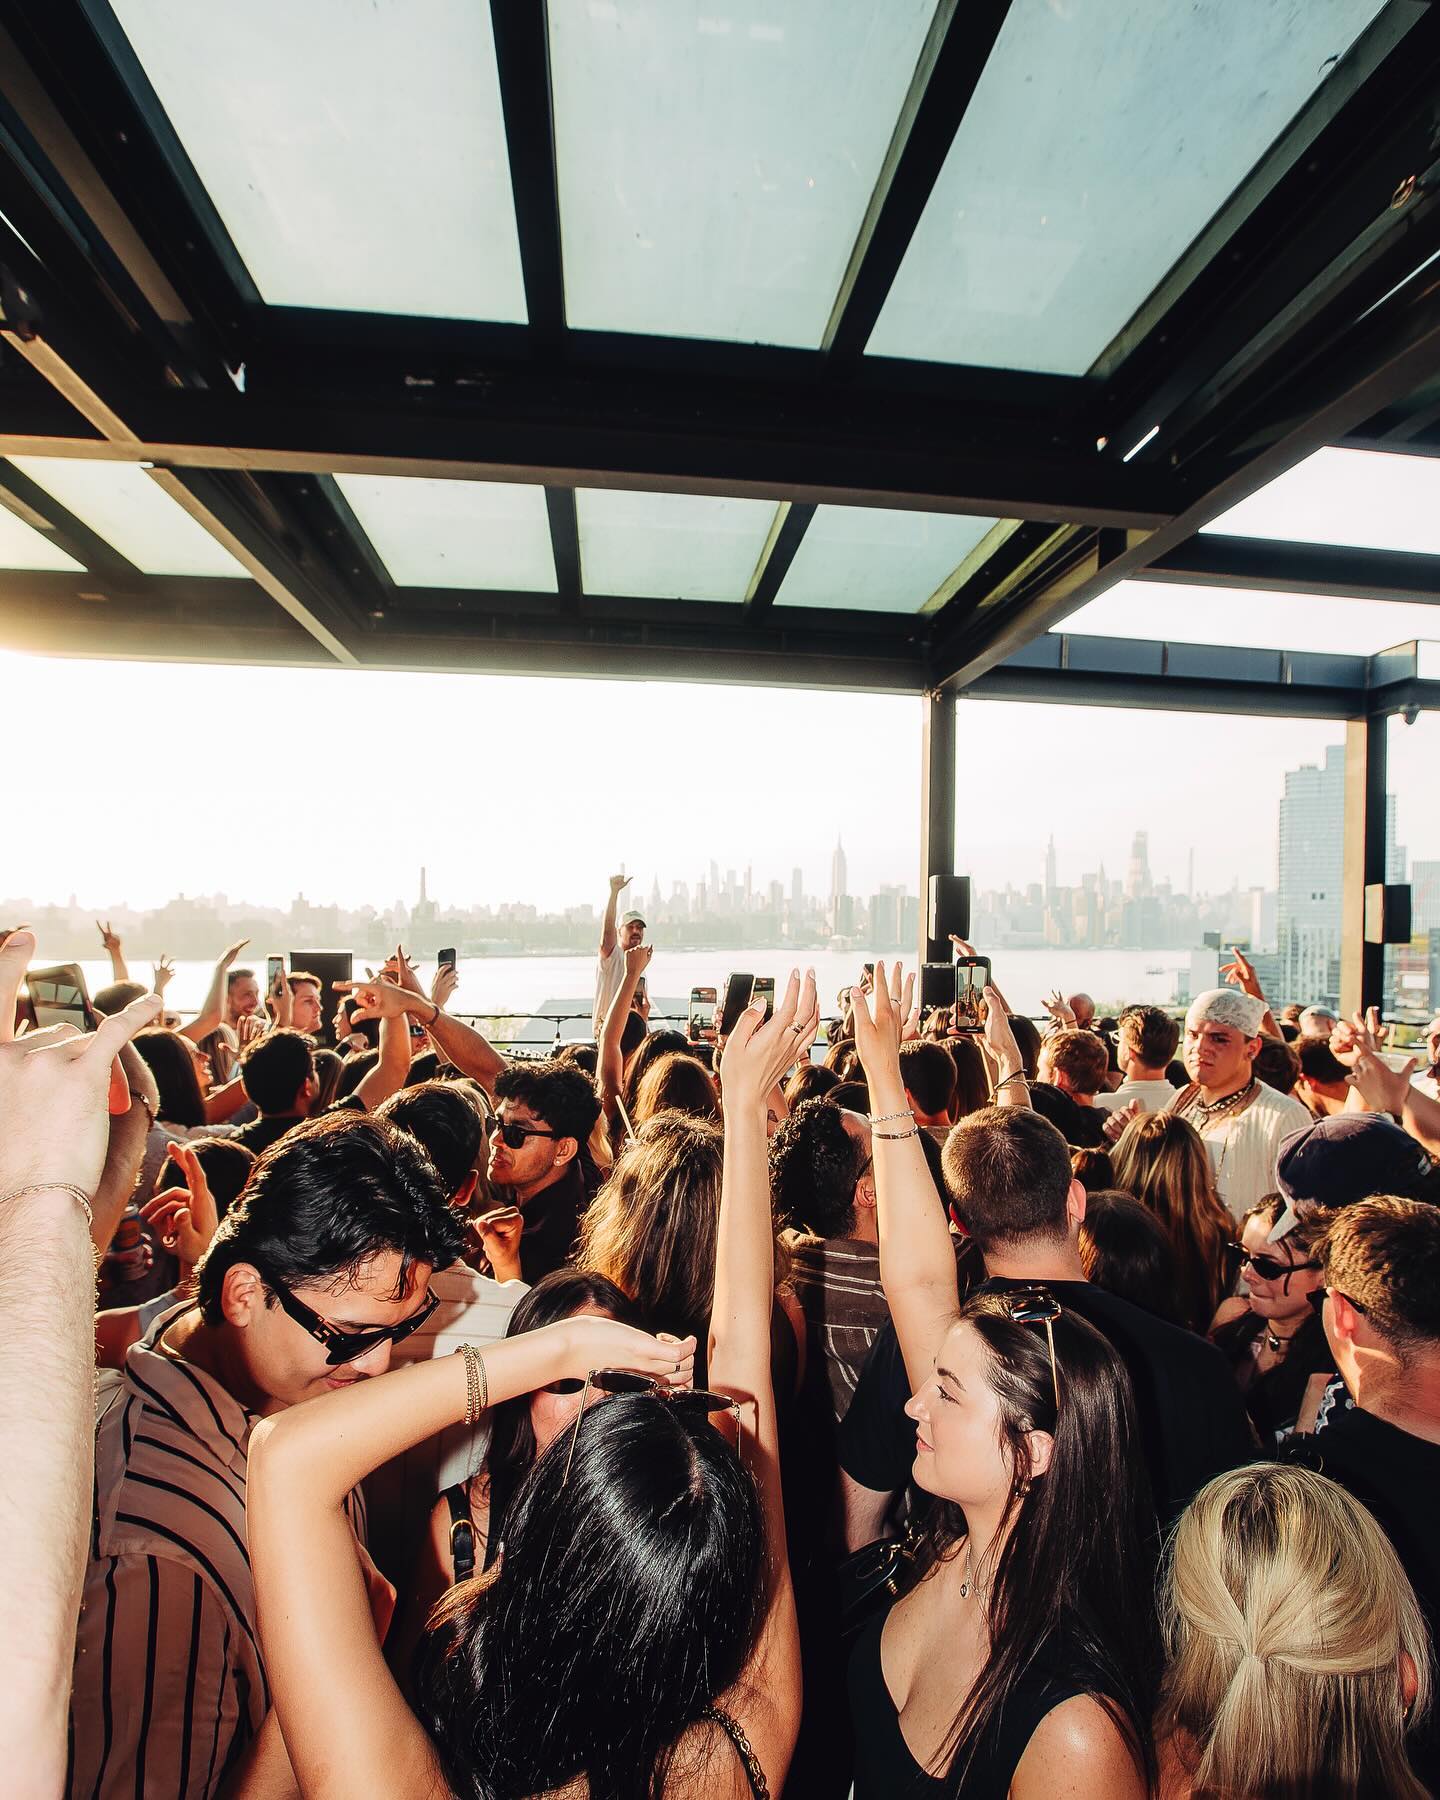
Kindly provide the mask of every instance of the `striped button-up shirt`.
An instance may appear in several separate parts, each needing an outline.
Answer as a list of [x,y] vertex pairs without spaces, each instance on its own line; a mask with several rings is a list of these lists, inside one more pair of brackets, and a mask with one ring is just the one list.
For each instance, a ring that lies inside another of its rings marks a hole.
[[170,1309],[128,1353],[124,1371],[101,1371],[97,1399],[95,1514],[78,1632],[71,1708],[69,1800],[207,1800],[255,1734],[271,1704],[257,1634],[255,1601],[245,1529],[247,1445],[254,1418],[205,1371],[160,1348],[160,1337],[184,1307]]

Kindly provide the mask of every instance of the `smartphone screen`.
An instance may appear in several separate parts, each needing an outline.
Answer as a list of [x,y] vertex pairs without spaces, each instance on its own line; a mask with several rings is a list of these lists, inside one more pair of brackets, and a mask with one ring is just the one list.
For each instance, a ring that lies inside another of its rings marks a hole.
[[741,1014],[749,1004],[755,979],[751,972],[733,972],[727,975],[720,1012],[719,1034],[726,1037],[733,1031]]
[[751,1004],[759,1002],[764,1004],[764,1015],[767,1020],[773,1016],[775,1000],[775,978],[771,976],[761,976],[755,978],[752,985]]
[[267,980],[266,991],[267,995],[274,993],[277,983],[284,973],[284,960],[282,956],[272,955],[267,960]]
[[97,1021],[88,996],[83,973],[78,964],[68,964],[29,972],[26,982],[36,1029],[62,1024],[73,1025],[84,1033],[93,1030]]
[[449,967],[454,968],[456,964],[456,950],[453,946],[439,950],[437,958],[437,965],[441,967]]
[[980,1006],[985,987],[989,985],[991,977],[991,964],[987,957],[959,957],[955,964],[956,987],[955,999],[957,1028],[963,1031],[977,1031],[981,1029]]
[[717,1009],[717,990],[713,987],[694,987],[690,992],[688,1011],[688,1035],[692,1041],[713,1036]]

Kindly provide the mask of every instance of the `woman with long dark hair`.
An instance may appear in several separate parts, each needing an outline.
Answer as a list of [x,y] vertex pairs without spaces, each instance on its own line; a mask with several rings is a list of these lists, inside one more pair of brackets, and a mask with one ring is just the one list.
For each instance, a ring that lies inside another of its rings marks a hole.
[[[818,1027],[813,976],[793,978],[771,1021],[750,1008],[728,1041],[723,1064],[724,1172],[709,1350],[714,1393],[686,1394],[695,1341],[657,1339],[615,1320],[578,1316],[348,1387],[256,1425],[250,1444],[247,1512],[263,1649],[283,1745],[304,1799],[384,1791],[390,1800],[507,1800],[547,1793],[607,1800],[733,1800],[781,1792],[800,1716],[798,1646],[786,1551],[769,1349],[774,1272],[766,1155],[766,1100],[776,1080],[807,1051]],[[417,1721],[388,1672],[374,1632],[342,1502],[371,1468],[481,1408],[560,1383],[580,1396],[575,1422],[540,1454],[506,1507],[504,1545],[485,1574],[452,1590],[436,1611],[416,1660]],[[739,1452],[711,1424],[736,1414]]]
[[898,968],[889,989],[877,964],[872,1010],[855,992],[856,1036],[873,1099],[872,1134],[882,1279],[914,1394],[906,1409],[918,1425],[913,1480],[934,1498],[919,1549],[916,1584],[861,1633],[852,1662],[851,1692],[857,1747],[855,1800],[914,1795],[1031,1800],[1061,1792],[1104,1794],[1112,1800],[1142,1800],[1155,1776],[1150,1722],[1160,1667],[1150,1543],[1154,1518],[1139,1451],[1129,1375],[1111,1344],[1041,1287],[977,1293],[962,1308],[944,1212],[907,1113],[898,1062],[899,1024],[905,1013]]
[[1134,1196],[1155,1213],[1165,1230],[1174,1252],[1179,1322],[1199,1334],[1208,1331],[1217,1308],[1233,1286],[1236,1270],[1231,1251],[1234,1229],[1230,1214],[1216,1192],[1212,1166],[1204,1143],[1193,1126],[1173,1112],[1140,1113],[1126,1125],[1111,1155],[1115,1187]]

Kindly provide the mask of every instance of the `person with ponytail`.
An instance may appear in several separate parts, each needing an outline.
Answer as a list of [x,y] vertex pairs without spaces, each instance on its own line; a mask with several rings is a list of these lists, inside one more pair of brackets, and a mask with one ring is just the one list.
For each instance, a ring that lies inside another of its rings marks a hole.
[[1337,1484],[1305,1468],[1260,1463],[1212,1479],[1183,1514],[1168,1548],[1161,1602],[1170,1659],[1158,1715],[1162,1800],[1343,1800],[1425,1800],[1430,1793],[1411,1768],[1405,1740],[1426,1715],[1433,1680],[1431,1640],[1423,1615],[1395,1551],[1369,1511]]
[[856,1745],[854,1800],[1042,1800],[1061,1793],[1144,1800],[1156,1779],[1151,1724],[1161,1665],[1153,1588],[1155,1523],[1127,1366],[1097,1330],[1038,1283],[978,1290],[961,1307],[947,1221],[906,1105],[898,1058],[899,1027],[909,1005],[896,969],[890,989],[877,963],[873,998],[854,993],[855,1032],[874,1108],[871,1123],[882,1281],[913,1392],[906,1410],[917,1426],[912,1481],[932,1497],[914,1560],[915,1584],[861,1631],[851,1662],[850,1690]]

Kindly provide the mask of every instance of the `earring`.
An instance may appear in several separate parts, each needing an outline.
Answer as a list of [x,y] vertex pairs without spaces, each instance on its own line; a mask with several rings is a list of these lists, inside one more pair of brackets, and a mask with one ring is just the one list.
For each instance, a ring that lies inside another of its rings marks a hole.
[[1015,1481],[1012,1491],[1015,1497],[1024,1498],[1028,1495],[1031,1489],[1031,1482],[1028,1478]]

